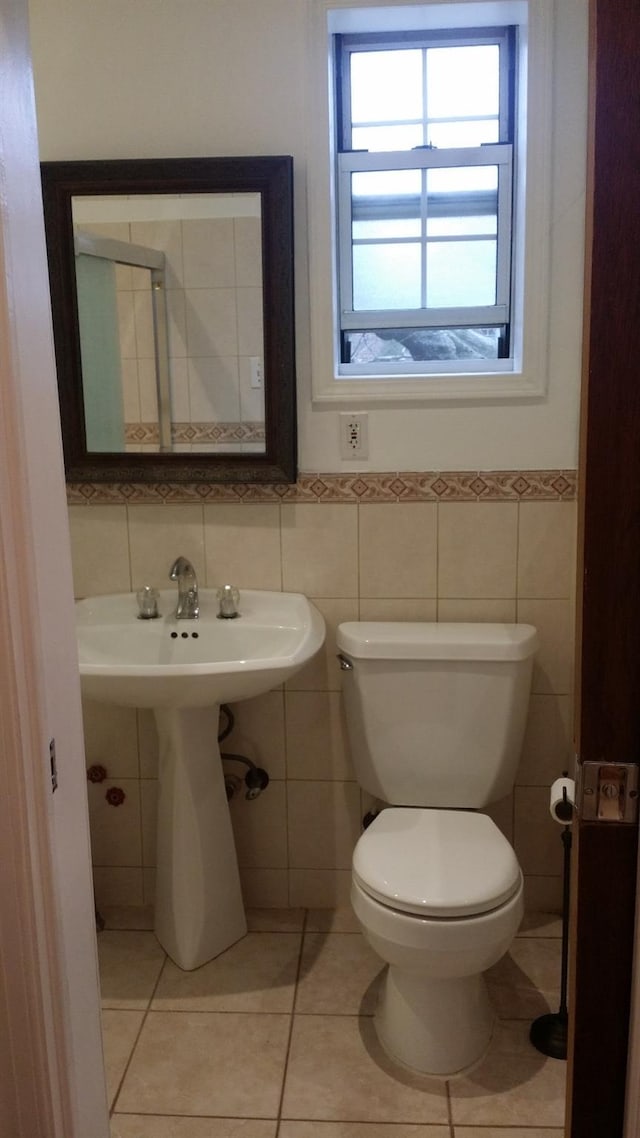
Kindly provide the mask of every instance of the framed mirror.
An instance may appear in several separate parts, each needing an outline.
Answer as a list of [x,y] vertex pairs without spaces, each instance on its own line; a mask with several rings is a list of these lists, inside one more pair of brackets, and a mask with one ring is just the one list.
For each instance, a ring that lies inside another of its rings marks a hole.
[[293,162],[289,156],[43,162],[43,197],[66,475],[68,481],[160,482],[169,481],[296,481],[296,442],[293,259]]

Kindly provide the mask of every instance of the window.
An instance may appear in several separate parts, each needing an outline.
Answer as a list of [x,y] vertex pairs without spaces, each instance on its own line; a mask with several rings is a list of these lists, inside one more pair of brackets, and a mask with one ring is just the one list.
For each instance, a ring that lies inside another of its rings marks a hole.
[[403,375],[437,371],[494,371],[513,356],[513,244],[516,29],[512,27],[338,34],[333,37],[335,90],[336,230],[339,374],[345,376]]

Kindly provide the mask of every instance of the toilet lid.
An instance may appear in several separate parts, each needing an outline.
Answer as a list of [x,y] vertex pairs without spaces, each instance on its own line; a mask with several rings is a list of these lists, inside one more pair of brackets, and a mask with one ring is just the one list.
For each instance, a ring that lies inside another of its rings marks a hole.
[[386,906],[411,913],[442,918],[479,914],[498,907],[512,896],[520,883],[521,875],[515,853],[507,840],[488,816],[478,813],[463,811],[389,807],[383,810],[361,836],[354,850],[353,863],[354,877],[363,890]]

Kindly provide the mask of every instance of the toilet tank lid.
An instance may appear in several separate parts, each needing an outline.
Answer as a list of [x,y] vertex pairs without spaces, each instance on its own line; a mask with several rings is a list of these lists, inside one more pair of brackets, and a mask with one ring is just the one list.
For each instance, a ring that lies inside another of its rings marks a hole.
[[537,630],[529,624],[425,622],[354,622],[341,623],[337,630],[337,648],[356,659],[454,660],[458,659],[511,661],[527,659],[535,654],[538,644]]

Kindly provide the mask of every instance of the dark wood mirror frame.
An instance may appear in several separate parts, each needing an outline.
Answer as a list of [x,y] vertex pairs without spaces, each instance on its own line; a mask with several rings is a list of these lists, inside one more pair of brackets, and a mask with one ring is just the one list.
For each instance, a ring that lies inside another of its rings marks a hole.
[[[54,334],[66,475],[68,482],[294,482],[296,477],[296,426],[293,257],[293,159],[287,156],[74,161],[44,162],[41,167]],[[215,192],[261,194],[265,393],[265,453],[173,454],[98,453],[87,451],[82,381],[71,201],[75,196],[208,193]]]

